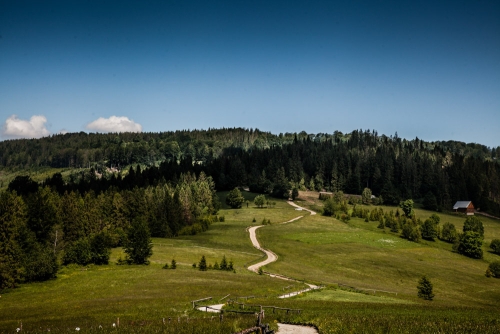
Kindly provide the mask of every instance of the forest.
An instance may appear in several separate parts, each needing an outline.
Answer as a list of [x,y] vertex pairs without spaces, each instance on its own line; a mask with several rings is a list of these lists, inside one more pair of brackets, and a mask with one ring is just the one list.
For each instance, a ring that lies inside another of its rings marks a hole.
[[[215,191],[231,190],[237,187],[248,187],[250,191],[280,198],[294,197],[298,190],[312,190],[359,195],[368,187],[380,203],[397,206],[402,200],[413,199],[420,202],[424,208],[435,211],[450,211],[456,200],[471,200],[475,207],[494,215],[500,215],[500,165],[497,159],[500,148],[491,149],[481,145],[456,142],[426,142],[419,139],[408,140],[395,136],[378,135],[376,131],[356,130],[348,134],[339,133],[310,135],[304,132],[275,135],[257,130],[235,128],[151,133],[92,134],[80,133],[57,135],[40,139],[0,141],[0,169],[26,171],[26,175],[17,176],[0,196],[0,263],[1,289],[14,287],[20,283],[47,279],[56,276],[58,256],[65,254],[61,262],[83,264],[102,261],[109,247],[123,246],[127,239],[126,235],[132,226],[147,225],[147,233],[156,237],[172,237],[182,234],[195,234],[206,230],[212,222],[224,218],[216,216],[220,205]],[[30,170],[40,166],[69,168],[75,171],[66,176],[56,173],[38,184],[27,175]],[[77,254],[88,254],[83,259]]]

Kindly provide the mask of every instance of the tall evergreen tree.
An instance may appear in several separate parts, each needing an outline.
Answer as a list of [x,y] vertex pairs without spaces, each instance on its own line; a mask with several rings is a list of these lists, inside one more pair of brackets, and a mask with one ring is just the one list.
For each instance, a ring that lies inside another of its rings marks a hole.
[[152,243],[149,229],[148,225],[146,221],[143,217],[138,217],[133,220],[127,234],[128,239],[127,240],[125,248],[125,252],[127,255],[127,262],[131,264],[149,264],[148,258],[153,254],[152,247]]

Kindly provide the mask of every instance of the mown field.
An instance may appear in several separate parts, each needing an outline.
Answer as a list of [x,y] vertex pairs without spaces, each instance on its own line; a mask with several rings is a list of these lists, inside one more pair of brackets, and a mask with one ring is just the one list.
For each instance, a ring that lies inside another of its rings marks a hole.
[[[224,207],[219,214],[225,216],[225,222],[214,223],[206,233],[169,239],[153,239],[154,253],[149,266],[119,266],[114,264],[123,253],[121,249],[113,249],[110,266],[71,267],[61,268],[57,279],[42,283],[23,285],[18,289],[2,294],[0,301],[0,333],[11,333],[22,324],[24,332],[67,332],[80,328],[80,332],[105,332],[113,330],[112,324],[120,318],[120,332],[229,333],[251,326],[255,320],[253,316],[236,316],[227,314],[221,324],[217,316],[193,310],[189,301],[212,296],[214,305],[229,293],[228,299],[240,296],[257,296],[248,303],[303,309],[302,314],[266,313],[266,322],[280,321],[316,325],[321,333],[366,332],[393,333],[450,332],[499,332],[500,279],[486,278],[485,271],[489,262],[500,258],[488,252],[488,243],[493,238],[500,238],[500,221],[481,217],[485,227],[484,260],[472,260],[452,252],[451,245],[440,241],[415,243],[407,241],[392,233],[378,229],[375,222],[368,223],[354,218],[347,224],[335,219],[296,210],[283,201],[273,199],[277,204],[270,208],[256,208],[251,201],[256,194],[243,193],[251,203],[235,210]],[[263,255],[251,245],[246,228],[260,223],[265,217],[273,223],[258,230],[257,235],[263,246],[272,250],[278,255],[278,262],[266,266],[266,270],[325,285],[325,289],[285,300],[276,298],[284,291],[303,289],[303,285],[250,273],[245,267],[260,260]],[[203,273],[191,266],[198,262],[203,254],[211,265],[225,256],[234,263],[236,273],[211,270]],[[417,298],[416,284],[424,273],[434,285],[435,300],[431,302]],[[466,218],[454,215],[440,214],[442,223],[450,221],[459,229]],[[165,270],[161,267],[173,259],[177,261],[177,270]],[[433,213],[416,209],[417,217],[426,218]],[[313,207],[319,203],[298,201],[301,205]],[[305,217],[291,223],[279,224],[301,215]],[[356,292],[353,288],[365,289],[365,293]],[[220,193],[223,202],[226,193]],[[383,210],[396,210],[389,207]]]

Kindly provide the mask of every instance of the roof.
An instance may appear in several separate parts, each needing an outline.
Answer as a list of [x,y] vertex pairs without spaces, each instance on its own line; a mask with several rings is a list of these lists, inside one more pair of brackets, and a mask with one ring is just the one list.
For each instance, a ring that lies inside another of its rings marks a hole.
[[454,206],[453,209],[454,210],[456,210],[462,208],[467,208],[471,202],[472,201],[457,201]]

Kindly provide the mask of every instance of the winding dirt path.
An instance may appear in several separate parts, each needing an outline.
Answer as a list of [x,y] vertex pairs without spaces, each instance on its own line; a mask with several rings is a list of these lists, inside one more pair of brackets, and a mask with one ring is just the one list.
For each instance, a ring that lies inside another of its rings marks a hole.
[[[259,269],[264,266],[273,262],[277,261],[278,257],[275,253],[269,250],[262,248],[256,236],[256,230],[265,225],[263,225],[249,227],[248,230],[250,239],[254,247],[259,250],[265,253],[268,256],[265,260],[253,265],[248,267],[248,270],[258,273]],[[280,296],[277,298],[289,298],[308,291],[321,288],[320,287],[309,283],[304,283],[310,287],[299,291],[291,292]],[[292,201],[288,201],[287,203],[301,210],[309,211],[314,216],[316,212],[299,206]],[[271,277],[286,280],[292,281],[296,281],[296,280],[277,274],[267,274]],[[298,220],[304,216],[299,216],[287,221],[280,224],[286,224]]]
[[311,213],[311,215],[316,215],[316,212],[312,210],[302,207],[298,205],[292,201],[287,201],[288,204],[297,208],[303,210],[307,211]]
[[[250,239],[254,247],[266,254],[267,258],[263,261],[248,267],[248,270],[258,273],[259,269],[260,268],[270,263],[277,261],[278,257],[275,253],[269,250],[262,248],[256,236],[256,230],[264,226],[262,225],[249,227],[248,230]],[[307,326],[303,326],[278,323],[278,330],[277,334],[317,334],[318,332],[315,328]],[[278,298],[289,298],[308,291],[321,288],[320,287],[309,283],[304,283],[310,287],[303,290],[293,292],[279,296]],[[225,304],[218,304],[216,305],[211,305],[210,308],[202,307],[198,307],[199,310],[209,312],[219,312]],[[287,203],[301,210],[309,211],[314,216],[316,212],[299,206],[292,201],[288,201]],[[292,281],[296,281],[296,280],[277,274],[267,274],[271,277]],[[304,216],[299,216],[280,224],[284,224],[296,221]]]

